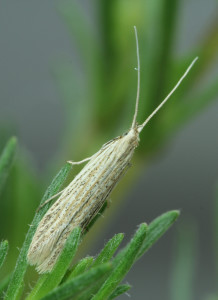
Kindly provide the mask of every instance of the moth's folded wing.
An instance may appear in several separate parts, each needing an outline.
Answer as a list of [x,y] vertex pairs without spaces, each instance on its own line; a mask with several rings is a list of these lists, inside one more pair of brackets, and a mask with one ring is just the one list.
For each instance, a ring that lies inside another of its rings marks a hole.
[[27,257],[28,261],[30,265],[38,265],[42,263],[46,258],[50,256],[52,251],[60,236],[63,230],[63,226],[59,227],[58,229],[53,232],[51,232],[51,228],[46,231],[42,232],[41,231],[41,227],[39,223],[39,226],[34,236],[29,249]]

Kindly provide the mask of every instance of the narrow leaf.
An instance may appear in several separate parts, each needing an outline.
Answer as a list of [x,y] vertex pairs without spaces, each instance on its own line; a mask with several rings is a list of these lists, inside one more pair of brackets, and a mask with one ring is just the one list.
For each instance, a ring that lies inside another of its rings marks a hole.
[[13,162],[13,159],[15,154],[17,142],[17,139],[14,137],[12,137],[7,143],[0,157],[0,193],[2,189],[8,175]]
[[42,300],[52,300],[73,299],[77,299],[77,297],[78,293],[89,287],[90,285],[94,283],[99,279],[105,274],[111,270],[111,264],[107,263],[100,266],[98,266],[87,271],[81,275],[72,279],[72,280],[68,281],[55,289],[55,290],[49,293],[49,294],[42,298]]
[[[23,280],[27,267],[27,261],[26,257],[32,238],[41,219],[52,203],[50,201],[40,209],[36,214],[29,229],[19,255],[14,272],[11,279],[5,298],[5,299],[12,300],[17,298],[19,291],[22,286]],[[56,194],[65,180],[71,168],[69,164],[65,164],[63,168],[59,172],[53,180],[51,184],[46,191],[42,199],[41,204],[42,204],[48,199],[55,194]]]
[[50,273],[42,275],[34,288],[30,294],[27,299],[40,299],[50,292],[51,291],[56,287],[58,286],[67,270],[75,254],[80,240],[80,236],[81,230],[80,228],[75,228],[68,238],[64,248],[54,268]]
[[112,272],[103,285],[97,293],[92,299],[93,300],[98,300],[107,299],[113,292],[129,270],[133,264],[144,241],[146,236],[147,230],[147,225],[145,224],[141,224],[139,228],[129,244],[126,252],[124,257],[119,261]]
[[8,242],[6,239],[4,242],[3,240],[0,244],[0,269],[3,264],[7,254],[8,250]]
[[155,219],[149,224],[148,229],[147,236],[138,254],[137,255],[137,259],[141,257],[160,237],[168,230],[171,225],[175,222],[179,215],[179,211],[175,210],[176,211],[170,211],[166,213],[162,214],[162,215]]
[[[149,250],[152,245],[163,235],[176,220],[179,215],[179,211],[174,210],[176,211],[170,211],[166,213],[163,214],[155,219],[149,224],[146,238],[142,246],[137,255],[136,260],[140,258],[145,252]],[[128,245],[118,253],[115,258],[113,262],[116,265],[126,254],[127,249],[128,251]]]
[[[109,261],[112,257],[114,253],[117,249],[122,241],[124,236],[121,232],[120,234],[115,235],[105,246],[103,250],[101,251],[99,255],[96,259],[92,266],[93,267],[95,267]],[[78,298],[80,300],[86,300],[91,298],[90,294],[91,295],[97,293],[97,292],[106,279],[106,277],[102,277],[101,280],[100,280],[91,287],[81,294]]]
[[[76,300],[91,300],[91,299],[99,290],[110,274],[110,272],[106,272],[106,273],[102,275],[99,279],[94,282],[89,286],[86,288],[76,296]],[[100,266],[101,265],[97,266],[100,267]]]
[[121,285],[117,287],[114,291],[108,298],[108,300],[111,300],[116,298],[122,294],[127,292],[131,287],[130,285],[124,284],[125,285]]
[[121,234],[117,234],[110,240],[108,242],[105,246],[104,248],[98,256],[95,261],[94,260],[93,266],[96,266],[102,263],[104,263],[110,260],[117,249],[122,241],[124,237],[124,234],[120,233]]
[[70,280],[75,277],[80,275],[84,272],[89,268],[93,261],[93,257],[87,257],[83,259],[78,262],[71,272],[67,279],[68,280]]
[[[77,300],[90,300],[94,294],[96,294],[104,282],[107,278],[109,274],[105,274],[98,280],[96,280],[94,284],[89,288],[85,289],[86,290],[82,292],[78,294],[78,296],[74,299]],[[113,299],[126,292],[132,286],[127,285],[122,285],[117,287],[108,299]],[[128,286],[128,288],[126,287]]]

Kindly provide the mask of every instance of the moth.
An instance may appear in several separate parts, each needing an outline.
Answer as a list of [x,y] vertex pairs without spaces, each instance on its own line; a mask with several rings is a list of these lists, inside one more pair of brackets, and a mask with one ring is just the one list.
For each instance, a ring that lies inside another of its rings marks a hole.
[[150,120],[167,101],[186,76],[198,58],[196,57],[168,95],[142,124],[138,125],[136,120],[138,111],[140,84],[140,65],[138,39],[136,27],[134,27],[136,40],[137,64],[138,78],[135,110],[131,127],[125,134],[117,137],[103,145],[99,151],[90,157],[78,162],[68,161],[73,165],[82,163],[89,161],[85,166],[66,188],[61,192],[59,197],[43,217],[38,226],[29,248],[27,257],[29,264],[34,265],[39,273],[51,272],[62,250],[69,235],[75,227],[80,227],[83,231],[92,219],[94,218],[101,208],[109,195],[117,184],[128,167],[135,150],[139,143],[139,134]]

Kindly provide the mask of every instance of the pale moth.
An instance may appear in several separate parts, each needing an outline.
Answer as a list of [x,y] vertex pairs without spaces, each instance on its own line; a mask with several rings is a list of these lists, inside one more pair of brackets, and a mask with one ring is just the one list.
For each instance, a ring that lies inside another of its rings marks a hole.
[[150,120],[165,103],[177,88],[188,73],[197,59],[197,56],[169,94],[142,124],[138,125],[136,121],[139,101],[140,81],[140,65],[138,39],[136,27],[134,27],[136,39],[137,59],[138,65],[137,69],[138,73],[137,96],[136,98],[135,111],[131,127],[127,133],[112,140],[103,145],[99,151],[92,156],[79,162],[68,161],[73,165],[89,161],[76,177],[73,180],[60,194],[60,196],[43,217],[38,226],[30,246],[27,257],[29,264],[34,265],[39,273],[43,273],[50,272],[53,268],[60,254],[69,235],[75,227],[81,227],[83,231],[94,216],[98,213],[105,201],[128,167],[135,150],[139,142],[139,134]]

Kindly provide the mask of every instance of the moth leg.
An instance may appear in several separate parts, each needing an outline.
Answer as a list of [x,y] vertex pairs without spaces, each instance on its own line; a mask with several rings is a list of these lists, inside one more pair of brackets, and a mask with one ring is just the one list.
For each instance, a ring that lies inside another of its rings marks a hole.
[[[63,193],[67,187],[66,188],[62,190],[48,199],[41,205],[39,207],[37,210],[37,212],[46,204],[48,203],[55,198]],[[89,157],[85,159],[78,162],[68,161],[67,162],[72,165],[78,165],[90,160],[93,156]]]
[[77,162],[71,161],[70,160],[66,162],[72,165],[78,165],[90,160],[93,156],[92,156],[90,157],[89,157]]
[[40,205],[36,211],[38,212],[44,205],[48,203],[55,198],[64,192],[66,188],[65,188],[59,192],[46,200],[42,205]]

